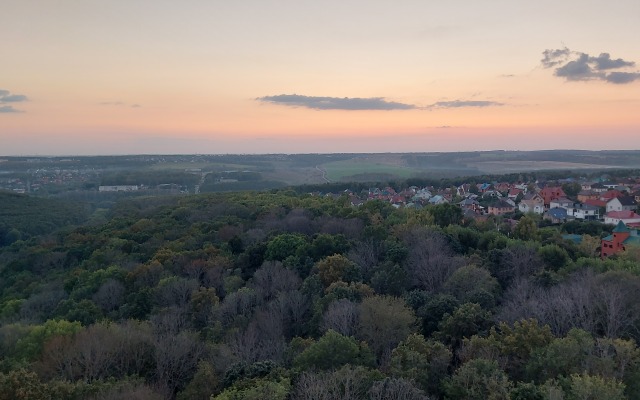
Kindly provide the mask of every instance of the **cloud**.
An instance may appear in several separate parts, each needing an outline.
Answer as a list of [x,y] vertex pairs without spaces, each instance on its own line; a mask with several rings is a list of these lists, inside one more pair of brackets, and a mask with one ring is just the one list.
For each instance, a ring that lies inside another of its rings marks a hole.
[[478,100],[455,100],[453,101],[445,101],[437,102],[426,107],[427,109],[440,108],[452,108],[475,107],[482,107],[501,106],[505,104],[497,102],[492,101]]
[[541,61],[545,68],[549,68],[557,65],[563,62],[570,55],[571,51],[567,47],[560,49],[552,50],[548,49],[543,52],[543,58]]
[[638,72],[633,73],[627,72],[612,72],[607,74],[604,78],[607,82],[617,84],[623,84],[630,83],[636,80],[640,80],[640,73]]
[[5,105],[8,103],[13,103],[29,101],[26,95],[12,94],[9,90],[0,89],[0,113],[18,113],[22,111],[15,108],[11,105]]
[[565,79],[568,81],[582,81],[597,80],[609,83],[618,84],[625,84],[640,80],[640,72],[610,71],[625,68],[633,67],[637,64],[632,61],[627,61],[620,58],[612,59],[609,53],[602,53],[598,56],[591,56],[587,53],[571,51],[566,47],[562,49],[550,50],[544,50],[541,63],[544,68],[551,68],[555,66],[554,75]]
[[319,110],[408,110],[419,108],[414,105],[388,101],[381,97],[365,98],[348,98],[308,96],[293,94],[289,95],[283,94],[281,95],[258,97],[256,100],[263,102],[294,107],[302,107]]
[[630,61],[626,61],[620,58],[613,60],[610,57],[609,53],[602,53],[597,57],[591,57],[590,60],[596,64],[596,69],[601,70],[610,69],[614,69],[627,67],[631,67],[635,66],[635,62]]
[[120,101],[103,101],[105,102],[100,102],[99,105],[104,106],[117,106],[135,108],[140,108],[141,106],[140,104],[134,103],[135,104],[130,104]]
[[0,106],[0,113],[19,113],[23,111],[21,111],[16,109],[12,106]]

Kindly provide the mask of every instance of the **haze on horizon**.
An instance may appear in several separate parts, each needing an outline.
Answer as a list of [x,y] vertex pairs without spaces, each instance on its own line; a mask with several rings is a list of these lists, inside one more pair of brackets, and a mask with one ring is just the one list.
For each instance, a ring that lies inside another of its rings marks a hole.
[[409,0],[394,3],[380,0],[328,1],[192,1],[188,2],[124,0],[100,2],[8,0],[0,16],[1,49],[0,78],[0,155],[94,155],[103,154],[409,152],[489,150],[586,149],[640,149],[640,23],[640,4],[637,0],[603,1],[563,1],[514,2],[505,0],[432,2]]

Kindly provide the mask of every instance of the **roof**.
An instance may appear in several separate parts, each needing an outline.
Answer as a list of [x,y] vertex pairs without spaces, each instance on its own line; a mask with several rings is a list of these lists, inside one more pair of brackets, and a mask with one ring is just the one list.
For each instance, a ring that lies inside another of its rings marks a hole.
[[622,196],[617,198],[623,206],[633,206],[637,205],[637,202],[636,202],[634,197],[628,196]]
[[498,201],[490,205],[489,207],[498,208],[515,208],[513,205],[501,199],[501,200]]
[[610,218],[623,219],[636,219],[636,218],[640,219],[640,215],[639,215],[632,211],[622,210],[624,211],[612,211],[608,212],[605,216]]
[[537,193],[526,193],[522,199],[522,201],[526,201],[531,200],[536,197],[542,199]]
[[575,209],[578,209],[590,211],[599,210],[599,207],[589,204],[575,203],[574,206]]
[[618,233],[625,232],[630,232],[629,228],[625,225],[623,221],[619,221],[615,228],[614,228],[612,232]]
[[566,219],[567,217],[567,210],[563,208],[552,208],[554,209],[550,209],[547,213],[555,219]]
[[573,234],[564,234],[566,235],[562,235],[562,237],[563,239],[572,241],[577,244],[581,243],[582,239],[582,237],[581,235]]

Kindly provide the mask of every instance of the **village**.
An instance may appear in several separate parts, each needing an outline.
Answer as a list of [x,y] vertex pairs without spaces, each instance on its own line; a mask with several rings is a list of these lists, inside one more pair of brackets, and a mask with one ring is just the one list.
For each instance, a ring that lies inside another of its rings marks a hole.
[[[505,223],[515,226],[518,222],[518,218],[525,214],[533,215],[544,225],[554,225],[574,221],[596,221],[615,226],[611,235],[602,238],[601,257],[604,258],[625,250],[628,245],[640,245],[640,216],[639,212],[640,196],[640,178],[625,178],[618,181],[580,182],[570,179],[548,182],[524,182],[514,183],[502,182],[471,184],[466,183],[456,187],[444,188],[411,186],[398,191],[391,187],[378,188],[374,187],[359,193],[349,190],[339,193],[329,193],[324,195],[338,199],[345,195],[352,206],[359,206],[368,201],[376,200],[390,203],[395,208],[407,207],[416,209],[443,204],[450,204],[460,206],[464,220],[486,221],[490,218],[500,217]],[[566,235],[569,239],[579,241],[580,237],[573,235]],[[319,192],[315,192],[311,195],[323,195]]]

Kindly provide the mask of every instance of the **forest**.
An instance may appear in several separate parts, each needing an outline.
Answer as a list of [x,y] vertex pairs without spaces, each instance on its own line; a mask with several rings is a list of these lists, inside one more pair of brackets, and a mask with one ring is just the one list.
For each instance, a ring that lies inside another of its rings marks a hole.
[[[524,215],[513,225],[494,217],[482,222],[464,220],[458,206],[443,204],[415,210],[373,200],[353,208],[346,197],[334,199],[285,189],[254,192],[123,198],[108,209],[93,211],[83,204],[13,195],[0,197],[5,205],[0,231],[0,400],[9,399],[283,399],[422,399],[567,400],[640,398],[640,253],[632,250],[601,261],[599,254],[600,239],[612,229],[598,222],[546,226],[533,216]],[[563,239],[565,233],[581,234],[581,243]]]

